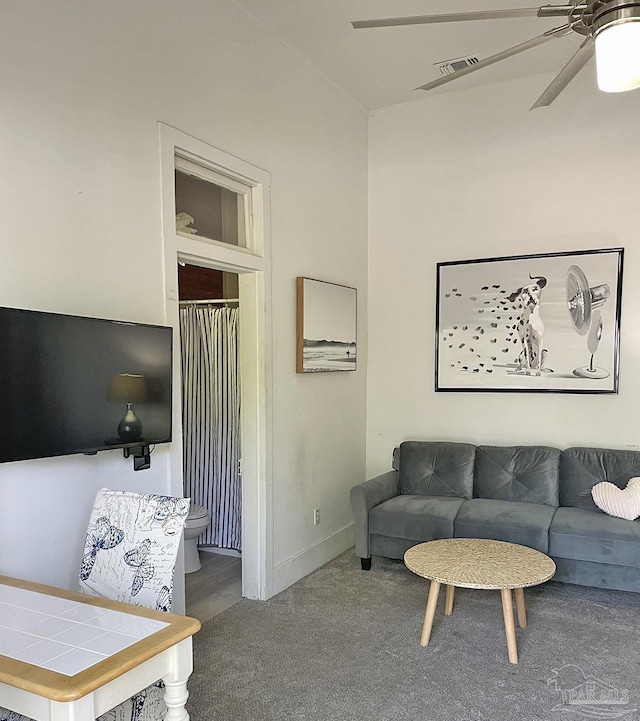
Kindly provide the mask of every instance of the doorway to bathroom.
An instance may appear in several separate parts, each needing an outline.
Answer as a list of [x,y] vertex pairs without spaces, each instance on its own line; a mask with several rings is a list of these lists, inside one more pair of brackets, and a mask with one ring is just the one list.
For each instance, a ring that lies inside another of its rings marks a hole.
[[191,508],[185,531],[185,589],[187,613],[205,621],[237,602],[242,597],[242,552],[241,425],[241,399],[238,366],[238,339],[239,299],[238,274],[195,265],[181,261],[178,266],[179,313],[181,359],[182,445],[184,494],[191,499]]
[[[273,594],[273,503],[270,480],[273,466],[271,400],[273,392],[272,361],[271,259],[270,222],[270,176],[268,172],[163,123],[158,123],[162,204],[162,230],[167,324],[174,328],[173,378],[181,378],[178,263],[237,274],[239,306],[238,336],[239,352],[238,370],[242,392],[241,417],[242,468],[242,597],[265,600]],[[184,493],[182,443],[172,443],[168,460],[168,487],[172,494]],[[184,558],[178,559],[174,589],[174,609],[181,614],[185,609],[185,582],[196,574],[184,574]],[[181,382],[173,384],[173,424],[177,441],[181,439],[182,415]],[[215,216],[204,217],[212,208],[216,209]]]

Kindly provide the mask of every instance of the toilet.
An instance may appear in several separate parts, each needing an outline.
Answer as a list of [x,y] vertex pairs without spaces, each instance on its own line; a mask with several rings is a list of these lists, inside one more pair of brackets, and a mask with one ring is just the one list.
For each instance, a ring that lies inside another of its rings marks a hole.
[[184,528],[184,545],[185,573],[195,572],[201,568],[201,564],[197,544],[197,538],[203,533],[210,523],[210,516],[208,510],[201,506],[195,504],[191,504],[189,513]]

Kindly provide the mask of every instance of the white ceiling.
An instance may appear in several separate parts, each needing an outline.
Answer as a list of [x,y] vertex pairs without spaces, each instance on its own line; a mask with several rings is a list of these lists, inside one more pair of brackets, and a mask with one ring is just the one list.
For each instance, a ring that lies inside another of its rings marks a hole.
[[[349,21],[367,19],[519,7],[536,7],[540,4],[564,4],[551,0],[234,0],[291,47],[307,58],[327,76],[367,110],[425,98],[427,94],[414,88],[440,77],[433,63],[470,55],[481,59],[534,37],[562,24],[562,18],[542,19],[537,18],[473,21],[454,23],[354,30]],[[530,76],[558,73],[579,46],[581,39],[576,33],[551,41],[447,84],[430,93],[452,92],[499,82],[513,81]],[[582,73],[595,73],[592,60]]]

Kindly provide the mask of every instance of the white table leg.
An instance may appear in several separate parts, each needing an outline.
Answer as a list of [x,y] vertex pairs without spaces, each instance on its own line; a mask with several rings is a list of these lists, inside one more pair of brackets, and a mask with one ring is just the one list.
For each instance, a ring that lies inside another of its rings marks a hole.
[[185,705],[189,695],[186,681],[178,682],[169,682],[165,681],[165,686],[164,699],[167,706],[167,712],[165,717],[165,721],[189,721],[189,715],[185,708]]
[[164,700],[167,706],[167,713],[164,721],[189,721],[189,715],[184,706],[188,698],[187,681],[193,670],[192,643],[192,638],[188,637],[172,648],[172,669],[163,679],[165,686]]

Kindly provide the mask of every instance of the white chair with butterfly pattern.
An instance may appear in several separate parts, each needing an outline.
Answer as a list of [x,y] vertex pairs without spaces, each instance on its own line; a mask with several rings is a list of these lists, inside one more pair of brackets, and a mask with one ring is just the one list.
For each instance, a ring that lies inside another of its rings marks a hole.
[[[171,611],[174,570],[183,529],[190,507],[189,499],[102,489],[97,494],[90,517],[80,572],[80,590],[87,594],[165,611]],[[98,721],[162,721],[166,713],[163,686],[161,682],[149,687],[100,717]],[[0,721],[30,721],[25,716],[0,708]]]

